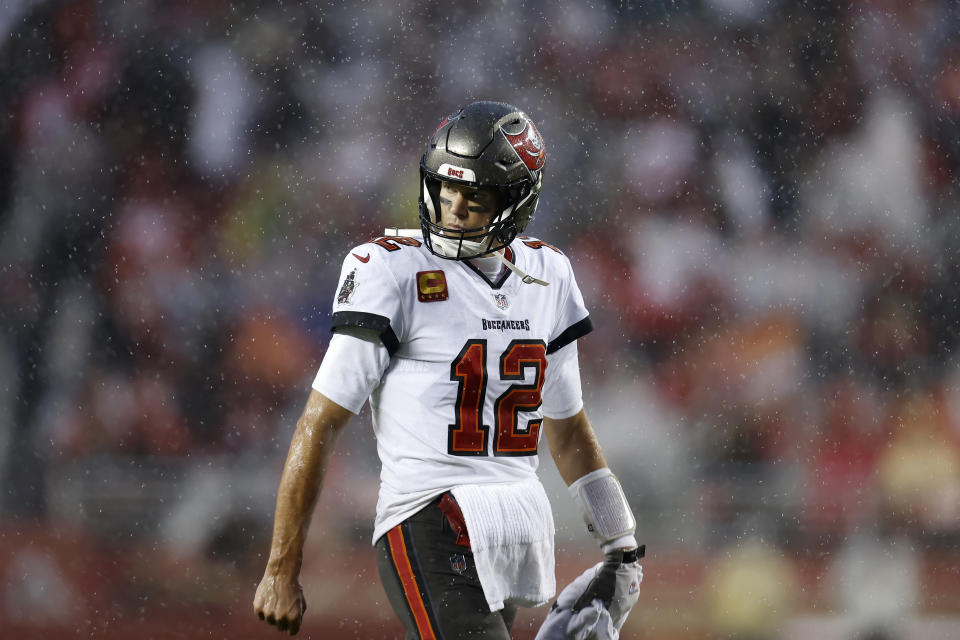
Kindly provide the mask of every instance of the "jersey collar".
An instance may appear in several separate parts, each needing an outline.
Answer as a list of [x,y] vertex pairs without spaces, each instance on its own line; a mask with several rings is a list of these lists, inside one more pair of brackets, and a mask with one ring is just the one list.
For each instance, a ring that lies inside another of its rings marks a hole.
[[[487,276],[468,259],[460,261],[473,271],[494,290],[500,289],[507,281],[512,274],[510,270],[504,267],[501,268],[501,273],[495,281],[490,280]],[[514,263],[514,253],[511,247],[507,246],[504,251],[506,258]]]

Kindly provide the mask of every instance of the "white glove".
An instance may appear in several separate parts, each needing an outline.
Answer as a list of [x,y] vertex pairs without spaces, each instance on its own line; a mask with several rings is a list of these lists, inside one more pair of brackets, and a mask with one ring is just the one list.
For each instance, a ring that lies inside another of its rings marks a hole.
[[642,569],[636,560],[643,556],[643,547],[630,552],[614,551],[607,554],[605,561],[587,570],[562,590],[537,634],[536,640],[618,640],[620,631],[639,596],[639,585],[642,580]]

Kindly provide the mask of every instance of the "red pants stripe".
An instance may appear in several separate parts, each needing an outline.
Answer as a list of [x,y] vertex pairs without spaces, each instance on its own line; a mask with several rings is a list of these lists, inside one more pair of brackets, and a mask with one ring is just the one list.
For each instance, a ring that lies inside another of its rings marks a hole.
[[430,616],[425,604],[410,561],[401,526],[401,524],[388,531],[387,536],[393,563],[402,584],[404,595],[412,614],[419,633],[422,640],[436,640],[437,636],[430,622]]

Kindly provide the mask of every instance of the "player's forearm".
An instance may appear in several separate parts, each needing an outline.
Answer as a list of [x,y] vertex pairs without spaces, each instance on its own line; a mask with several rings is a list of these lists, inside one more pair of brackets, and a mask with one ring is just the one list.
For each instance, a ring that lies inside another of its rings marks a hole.
[[607,466],[599,443],[585,413],[581,412],[572,417],[564,420],[555,421],[554,427],[547,431],[551,452],[561,477],[568,485],[588,473]]
[[[636,547],[636,541],[634,537],[635,519],[618,480],[608,468],[598,441],[585,412],[581,412],[568,418],[559,420],[546,419],[547,435],[552,454],[559,471],[583,514],[589,530],[598,538],[606,551]],[[607,513],[607,519],[603,521],[597,515],[598,509]],[[585,486],[591,487],[589,491],[584,495]],[[609,514],[614,514],[616,518],[610,519]]]
[[278,492],[268,570],[288,575],[298,575],[300,568],[303,548],[313,510],[317,500],[325,470],[329,447],[325,441],[332,439],[332,429],[327,428],[328,435],[321,436],[318,442],[311,442],[317,436],[309,431],[319,426],[310,427],[299,424],[293,437],[284,468]]
[[299,573],[303,550],[313,510],[316,504],[328,463],[336,438],[349,419],[350,414],[322,396],[314,392],[296,427],[291,443],[282,475],[277,498],[273,535],[267,569],[279,575],[295,576]]

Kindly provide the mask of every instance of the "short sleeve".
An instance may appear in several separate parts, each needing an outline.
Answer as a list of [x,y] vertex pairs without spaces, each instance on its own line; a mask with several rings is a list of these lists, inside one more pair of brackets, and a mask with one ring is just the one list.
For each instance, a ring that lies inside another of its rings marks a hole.
[[542,391],[542,411],[544,416],[553,419],[562,419],[570,417],[579,412],[583,407],[581,380],[580,376],[577,345],[575,341],[563,348],[547,356],[548,362],[546,379]]
[[559,310],[557,322],[547,347],[547,355],[558,351],[591,331],[593,327],[581,293],[569,262],[565,259],[566,266],[565,291],[559,303]]
[[398,285],[381,252],[370,251],[370,245],[362,245],[350,252],[344,260],[333,305],[332,329],[336,331],[341,328],[350,327],[373,330],[391,356],[399,347],[399,337],[403,331],[402,303]]
[[357,415],[362,406],[378,384],[389,362],[389,357],[385,348],[375,337],[355,328],[343,328],[342,333],[335,334],[332,339],[313,383],[312,387],[331,400]]

